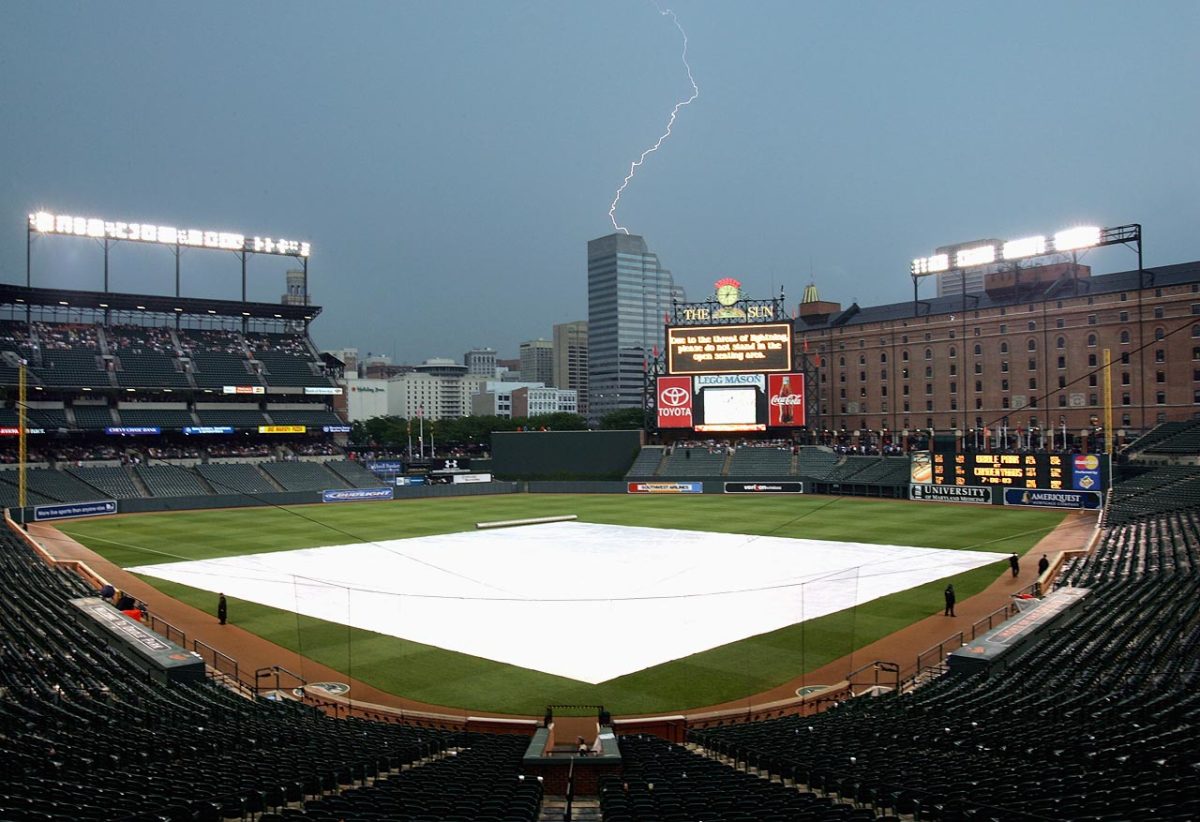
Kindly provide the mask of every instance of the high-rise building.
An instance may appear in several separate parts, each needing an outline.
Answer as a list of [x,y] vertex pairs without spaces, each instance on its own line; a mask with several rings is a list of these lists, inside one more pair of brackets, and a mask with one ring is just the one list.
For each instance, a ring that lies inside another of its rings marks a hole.
[[672,310],[673,303],[685,299],[683,289],[675,285],[670,272],[660,266],[657,255],[649,251],[644,239],[637,235],[614,233],[588,242],[588,415],[593,421],[616,409],[642,406],[645,364],[654,348],[663,349],[664,316]]
[[464,354],[463,361],[467,368],[467,373],[472,375],[483,376],[490,378],[494,378],[496,374],[497,358],[497,351],[491,348],[474,348]]
[[553,354],[552,385],[560,389],[576,390],[579,414],[587,415],[588,337],[588,329],[587,322],[583,320],[553,325]]
[[413,419],[420,416],[430,420],[462,417],[471,413],[471,398],[486,381],[486,377],[467,374],[467,366],[458,364],[450,359],[432,358],[406,372],[391,378],[388,382],[388,414]]
[[519,351],[521,379],[525,382],[539,382],[545,385],[551,384],[553,373],[553,342],[540,339],[520,343]]

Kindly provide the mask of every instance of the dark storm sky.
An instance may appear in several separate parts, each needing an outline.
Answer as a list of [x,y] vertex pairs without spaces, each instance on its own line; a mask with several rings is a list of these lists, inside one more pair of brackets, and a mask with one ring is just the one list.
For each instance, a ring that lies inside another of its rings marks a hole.
[[[388,353],[409,362],[488,344],[513,357],[521,340],[550,335],[551,324],[586,317],[586,241],[612,231],[607,206],[632,160],[658,137],[675,102],[690,93],[675,26],[647,0],[607,2],[305,3],[0,3],[0,280],[24,282],[26,213],[35,210],[303,238],[312,241],[311,291],[325,311],[313,329],[318,345]],[[1144,223],[1148,266],[1199,258],[1200,4],[1195,2],[825,3],[680,1],[671,6],[690,38],[689,57],[701,96],[680,112],[673,134],[639,171],[622,198],[618,219],[649,242],[693,298],[704,298],[718,276],[737,276],[751,296],[767,296],[783,285],[794,304],[812,276],[825,298],[867,304],[904,300],[911,292],[907,261],[943,244],[983,237],[1014,238],[1080,224]],[[93,240],[42,238],[34,246],[34,285],[100,288],[101,254]],[[171,293],[174,261],[167,249],[125,243],[112,253],[112,289]],[[184,258],[184,295],[237,298],[240,274],[231,253],[188,251]],[[251,298],[277,300],[286,263],[258,257],[251,263]],[[1132,253],[1108,248],[1084,257],[1099,272],[1133,267]]]

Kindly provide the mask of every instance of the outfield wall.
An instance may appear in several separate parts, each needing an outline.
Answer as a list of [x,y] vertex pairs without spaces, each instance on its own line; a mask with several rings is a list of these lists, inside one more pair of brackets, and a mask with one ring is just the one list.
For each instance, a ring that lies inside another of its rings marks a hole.
[[625,493],[627,484],[623,481],[530,481],[525,483],[526,489],[529,493],[561,493],[592,494]]
[[642,446],[643,431],[638,430],[554,431],[493,432],[491,439],[492,449],[492,470],[496,476],[515,479],[536,479],[590,480],[619,479],[628,471]]
[[[321,490],[265,493],[253,495],[239,494],[125,499],[117,500],[118,513],[145,513],[166,511],[319,504],[323,502]],[[470,496],[518,493],[521,489],[518,484],[506,482],[490,482],[492,483],[409,486],[395,486],[393,499]],[[22,518],[22,509],[10,509],[12,518],[16,521],[34,522],[33,507],[27,507]]]

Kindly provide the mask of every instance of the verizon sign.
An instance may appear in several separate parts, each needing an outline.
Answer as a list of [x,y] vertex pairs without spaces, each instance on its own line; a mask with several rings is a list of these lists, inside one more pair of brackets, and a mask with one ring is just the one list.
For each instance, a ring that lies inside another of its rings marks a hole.
[[670,376],[657,378],[657,423],[659,428],[693,428],[693,396],[690,376]]
[[769,414],[768,427],[797,427],[805,425],[804,374],[789,374],[773,374],[768,376],[769,386]]

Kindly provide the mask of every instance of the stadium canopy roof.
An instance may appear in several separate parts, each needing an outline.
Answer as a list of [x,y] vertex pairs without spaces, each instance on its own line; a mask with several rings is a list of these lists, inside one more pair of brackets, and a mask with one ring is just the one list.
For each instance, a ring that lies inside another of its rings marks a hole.
[[143,311],[152,313],[280,320],[311,321],[323,310],[319,306],[206,299],[43,288],[0,284],[0,305],[7,306],[15,305],[42,306],[58,308],[66,307],[121,311]]

